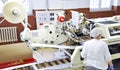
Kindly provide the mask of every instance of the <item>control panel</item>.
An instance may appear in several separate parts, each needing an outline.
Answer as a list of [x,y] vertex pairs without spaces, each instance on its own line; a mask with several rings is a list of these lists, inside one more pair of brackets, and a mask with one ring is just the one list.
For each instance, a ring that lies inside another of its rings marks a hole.
[[[59,15],[65,16],[64,15],[64,11],[36,11],[36,17],[37,29],[39,29],[43,26],[47,24],[47,25],[52,24],[54,25],[55,21],[57,23]],[[64,16],[63,19],[64,21]],[[61,20],[61,19],[60,18],[60,20]]]

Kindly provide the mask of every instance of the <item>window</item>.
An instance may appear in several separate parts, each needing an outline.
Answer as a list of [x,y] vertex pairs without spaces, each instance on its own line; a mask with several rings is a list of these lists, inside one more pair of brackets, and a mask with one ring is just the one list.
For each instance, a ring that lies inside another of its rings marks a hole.
[[[29,14],[30,10],[29,7],[30,9],[29,4],[29,0],[18,0],[21,1],[23,3]],[[2,9],[5,3],[6,2],[9,0],[0,0],[0,16],[2,13]]]
[[90,0],[90,10],[91,12],[98,11],[102,11],[111,10],[112,7],[111,0]]

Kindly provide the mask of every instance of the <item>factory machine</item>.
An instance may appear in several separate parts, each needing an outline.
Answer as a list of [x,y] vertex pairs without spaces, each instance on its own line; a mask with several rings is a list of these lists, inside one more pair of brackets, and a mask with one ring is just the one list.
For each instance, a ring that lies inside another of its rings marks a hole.
[[109,49],[112,55],[113,60],[114,59],[116,59],[120,58],[120,53],[119,49],[120,51],[119,45],[120,47],[120,39],[119,41],[120,37],[120,15],[115,15],[117,16],[109,17],[102,18],[92,19],[92,22],[93,20],[96,24],[96,27],[99,27],[103,29],[102,33],[103,31],[103,40],[109,45]]
[[[24,28],[20,35],[21,40],[25,42],[30,49],[32,49],[33,54],[33,58],[37,61],[31,63],[14,66],[6,68],[3,68],[3,70],[7,70],[5,69],[12,70],[78,70],[84,70],[85,68],[82,59],[80,55],[80,51],[82,50],[82,45],[85,41],[90,39],[89,34],[91,30],[95,27],[99,27],[104,29],[103,34],[103,40],[107,42],[109,46],[110,45],[119,44],[120,40],[119,39],[120,29],[120,25],[118,20],[119,16],[113,18],[117,19],[117,21],[114,20],[110,18],[109,21],[106,21],[106,19],[99,19],[102,21],[99,21],[95,19],[87,19],[85,15],[85,14],[74,11],[71,11],[72,15],[72,17],[69,21],[65,21],[65,12],[61,10],[55,11],[36,11],[36,24],[37,29],[35,30],[30,30],[28,27],[29,23],[27,21],[27,14],[24,7],[19,1],[11,0],[7,2],[6,3],[3,9],[3,13],[4,17],[8,22],[15,23],[21,22],[23,24]],[[43,53],[50,51],[53,51],[51,50],[46,50],[50,48],[57,49],[58,49],[57,51],[52,54],[55,55],[51,58],[46,60],[43,56],[45,55],[50,56],[48,55]],[[113,59],[118,59],[119,57],[119,53],[117,54],[113,54]],[[15,18],[16,18],[16,20],[12,20]],[[7,14],[7,13],[11,13],[12,14]],[[7,7],[7,11],[6,9]]]
[[[38,55],[37,57],[40,61],[38,61],[38,63],[34,63],[37,65],[37,69],[52,69],[50,70],[57,69],[61,70],[66,69],[76,69],[76,68],[80,69],[85,69],[80,55],[80,51],[82,48],[82,46],[81,46],[84,41],[90,39],[89,35],[89,31],[93,28],[94,24],[92,21],[88,21],[84,14],[83,13],[79,13],[74,11],[72,11],[72,15],[76,15],[77,16],[73,16],[69,21],[65,21],[64,11],[38,11],[37,10],[36,15],[37,30],[27,30],[26,34],[28,32],[30,33],[25,36],[23,35],[24,33],[24,30],[21,34],[21,40],[26,41],[27,41],[29,46],[33,49],[35,50],[35,55]],[[49,60],[45,60],[44,55],[45,54],[39,54],[39,49],[40,49],[42,48],[41,52],[42,51],[48,50],[45,48],[57,48],[58,50],[58,51],[54,53],[54,58],[53,58]],[[77,23],[76,20],[73,19],[77,19]],[[40,57],[39,59],[38,56]],[[74,24],[75,23],[77,24]],[[42,63],[41,61],[42,60]]]
[[[61,10],[59,11],[37,11],[36,14],[36,20],[37,30],[30,30],[28,27],[29,24],[27,20],[27,12],[22,3],[18,1],[14,0],[10,0],[6,2],[3,8],[3,13],[4,19],[5,19],[9,22],[14,24],[21,23],[23,24],[24,30],[20,33],[20,37],[23,42],[26,43],[29,48],[21,47],[24,48],[31,54],[26,55],[25,55],[17,51],[18,53],[24,55],[25,58],[29,56],[30,59],[21,59],[22,56],[20,54],[20,57],[18,55],[15,59],[14,57],[9,57],[11,58],[10,60],[14,58],[14,60],[16,60],[17,58],[17,61],[14,61],[12,63],[9,61],[6,63],[2,63],[1,65],[3,70],[6,69],[10,70],[14,70],[18,69],[19,70],[23,69],[32,70],[45,70],[61,69],[61,70],[65,69],[80,68],[78,67],[83,68],[84,65],[81,59],[80,52],[79,50],[83,49],[81,45],[85,38],[89,39],[88,38],[88,35],[91,27],[89,27],[89,23],[84,21],[87,21],[87,19],[83,13],[79,14],[78,12],[72,11],[74,16],[71,20],[67,21],[65,21],[65,12]],[[54,48],[59,50],[57,51],[53,54],[55,56],[51,59],[47,60],[44,59],[44,54],[40,54],[41,51],[42,53],[48,48]],[[30,49],[32,49],[33,54],[33,58],[32,58]],[[9,47],[9,50],[14,50],[16,48],[12,48],[12,49]],[[2,64],[7,64],[7,68],[4,66]],[[6,51],[7,48],[4,48],[2,49]],[[75,16],[76,17],[77,21],[74,20]],[[18,57],[20,58],[18,61]],[[7,59],[4,61],[9,60]],[[40,48],[40,53],[39,51]],[[16,45],[15,43],[14,45]],[[9,46],[11,45],[7,45]],[[16,49],[18,49],[17,47]],[[7,56],[5,57],[7,58]],[[8,63],[10,62],[10,64]],[[74,23],[76,24],[73,24]],[[30,62],[32,63],[29,63]],[[25,63],[27,64],[24,64]]]

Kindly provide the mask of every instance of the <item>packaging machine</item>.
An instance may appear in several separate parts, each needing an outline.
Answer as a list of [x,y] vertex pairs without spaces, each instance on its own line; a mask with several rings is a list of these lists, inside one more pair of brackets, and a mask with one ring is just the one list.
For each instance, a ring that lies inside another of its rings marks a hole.
[[[28,28],[27,15],[24,7],[19,1],[11,0],[5,4],[5,5],[3,9],[4,10],[3,15],[8,22],[14,23],[14,24],[19,22],[23,24],[24,28],[20,35],[21,40],[24,41],[33,52],[33,58],[37,59],[35,60],[37,61],[32,63],[26,64],[19,65],[1,69],[4,70],[46,70],[81,70],[79,69],[84,70],[85,68],[83,62],[80,55],[80,51],[82,50],[82,46],[83,42],[90,39],[89,34],[90,31],[95,27],[99,27],[103,29],[103,40],[107,42],[108,46],[109,45],[119,44],[120,42],[119,37],[120,39],[120,28],[119,19],[118,15],[117,17],[104,18],[92,19],[91,20],[86,18],[85,14],[76,12],[77,11],[71,11],[72,13],[72,19],[68,20],[70,21],[65,21],[65,15],[63,10],[55,11],[37,11],[36,14],[36,24],[37,30],[31,30]],[[47,54],[43,54],[43,52],[48,52],[48,50],[47,49],[51,48],[57,50],[57,51],[53,53],[54,57],[51,59],[46,60],[43,56],[45,55],[50,56]],[[117,59],[120,58],[117,53],[112,55],[113,59]],[[14,21],[13,22],[13,18],[17,18],[19,20]],[[9,9],[7,11],[6,9],[9,5]],[[9,13],[11,14],[9,15],[5,15]],[[13,7],[14,3],[16,5]],[[19,12],[23,11],[22,12],[22,13]]]
[[[46,70],[61,69],[70,69],[84,66],[84,65],[81,60],[80,51],[78,50],[81,50],[81,45],[76,48],[75,44],[74,46],[69,43],[69,47],[68,44],[65,42],[68,41],[68,40],[72,42],[78,42],[78,40],[79,40],[77,36],[74,32],[76,31],[79,32],[78,30],[80,30],[75,26],[78,26],[78,24],[82,24],[82,23],[77,22],[77,24],[75,25],[72,24],[73,20],[68,21],[64,21],[65,16],[64,15],[64,11],[44,11],[36,12],[37,22],[37,30],[31,30],[27,27],[28,25],[26,11],[23,5],[19,1],[13,0],[11,0],[6,2],[3,8],[3,15],[5,19],[9,22],[14,24],[18,23],[22,23],[24,27],[24,30],[21,32],[20,37],[22,41],[27,42],[28,47],[32,49],[33,51],[33,58],[36,59],[36,62],[14,66],[10,66],[6,68],[1,68],[7,70],[5,69],[11,70],[24,69],[39,70],[43,70],[48,69]],[[41,56],[43,55],[39,53],[37,49],[38,48],[45,50],[46,47],[50,48],[54,48],[59,50],[55,53],[53,54],[55,55],[53,59],[47,60],[46,60]],[[88,30],[84,27],[88,25],[83,24],[81,27],[82,30],[83,28],[86,30],[82,31],[85,32]],[[14,18],[16,19],[15,21],[13,20]],[[72,51],[71,53],[67,51]],[[82,13],[81,18],[83,15]],[[81,39],[83,40],[82,37]],[[75,61],[78,60],[80,61]],[[85,19],[84,17],[83,19]],[[84,33],[80,33],[82,34]],[[14,6],[15,5],[17,6]],[[76,51],[73,51],[74,50]],[[73,54],[75,55],[72,55]]]

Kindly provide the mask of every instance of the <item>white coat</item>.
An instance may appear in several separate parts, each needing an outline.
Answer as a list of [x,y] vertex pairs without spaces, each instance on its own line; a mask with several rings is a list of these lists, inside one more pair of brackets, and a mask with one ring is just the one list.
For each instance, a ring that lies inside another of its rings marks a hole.
[[91,40],[85,42],[82,50],[81,55],[84,59],[84,64],[85,62],[86,66],[92,66],[99,69],[107,69],[108,67],[108,61],[111,61],[111,56],[107,45],[104,41],[95,39],[91,39]]

